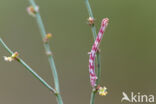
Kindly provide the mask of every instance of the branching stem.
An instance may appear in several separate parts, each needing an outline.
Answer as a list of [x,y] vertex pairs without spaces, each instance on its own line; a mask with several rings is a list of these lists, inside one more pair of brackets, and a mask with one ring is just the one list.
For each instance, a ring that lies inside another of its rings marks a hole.
[[[15,59],[21,64],[30,72],[44,85],[51,91],[55,94],[56,92],[54,88],[53,88],[41,77],[29,66],[20,58]],[[10,54],[12,55],[13,53],[3,41],[0,37],[0,43],[9,53]]]

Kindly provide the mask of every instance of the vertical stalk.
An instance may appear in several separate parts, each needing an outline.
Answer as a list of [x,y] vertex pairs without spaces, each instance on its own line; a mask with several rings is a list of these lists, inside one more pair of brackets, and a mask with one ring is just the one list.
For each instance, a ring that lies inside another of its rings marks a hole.
[[91,93],[90,104],[94,104],[95,101],[95,97],[96,91],[92,91]]
[[97,75],[98,79],[96,81],[96,85],[98,85],[100,81],[101,71],[101,62],[99,50],[98,49],[96,56],[97,54],[97,66],[98,70],[97,71]]
[[[48,56],[48,60],[50,64],[51,70],[53,75],[56,91],[56,95],[58,103],[59,104],[63,104],[63,103],[60,93],[59,83],[58,74],[57,73],[55,64],[54,59],[52,55],[52,50],[51,52],[50,45],[48,43],[44,43],[44,46],[46,53],[50,53]],[[42,19],[39,12],[37,12],[36,15],[36,19],[41,35],[43,40],[45,38],[46,34],[46,32],[43,24]],[[34,0],[29,0],[30,4],[35,8],[37,7],[36,2],[35,4]]]
[[[96,85],[98,85],[100,80],[101,67],[100,62],[101,64],[100,57],[100,53],[98,50],[96,54],[97,55],[96,59],[97,67],[97,75],[98,79],[96,81]],[[88,11],[89,17],[90,17],[94,18],[91,7],[90,8],[90,4],[88,0],[85,0],[86,7]],[[97,91],[95,89],[97,88],[93,88],[91,93],[90,104],[94,104],[95,102],[95,96]],[[94,40],[95,41],[97,34],[95,25],[91,25],[91,28]]]
[[[90,8],[90,4],[88,0],[85,0],[86,7],[88,11],[89,17],[90,17],[94,18],[91,7]],[[95,25],[92,25],[91,28],[94,40],[95,40],[97,35],[96,30],[96,29]]]

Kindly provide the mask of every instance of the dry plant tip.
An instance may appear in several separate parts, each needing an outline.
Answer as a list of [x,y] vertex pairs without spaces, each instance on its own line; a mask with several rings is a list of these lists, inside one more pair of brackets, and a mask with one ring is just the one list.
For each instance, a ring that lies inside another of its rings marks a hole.
[[88,19],[88,23],[91,27],[92,25],[93,27],[95,20],[93,17],[89,17]]
[[18,59],[16,58],[20,55],[18,54],[20,53],[16,52],[14,53],[10,56],[9,57],[5,56],[4,55],[4,60],[8,62],[10,62],[16,59]]
[[52,52],[51,51],[47,51],[46,54],[46,55],[51,56],[52,54]]
[[43,38],[44,43],[47,43],[52,36],[52,35],[53,34],[49,33],[47,34],[46,35],[44,39]]
[[27,9],[28,14],[34,17],[35,17],[37,12],[39,12],[39,7],[37,6],[34,8],[33,6],[29,6]]

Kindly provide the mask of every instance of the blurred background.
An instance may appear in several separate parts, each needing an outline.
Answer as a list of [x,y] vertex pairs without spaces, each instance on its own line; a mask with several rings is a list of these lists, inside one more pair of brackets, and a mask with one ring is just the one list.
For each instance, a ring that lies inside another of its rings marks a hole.
[[[96,97],[95,104],[120,104],[123,91],[130,95],[130,92],[145,94],[152,94],[156,96],[156,72],[155,68],[156,54],[156,0],[90,0],[90,2],[96,21],[97,32],[99,30],[102,18],[108,17],[110,21],[100,46],[101,52],[101,63],[102,71],[100,85],[108,87],[108,95],[104,97],[97,95]],[[65,104],[89,104],[91,90],[88,71],[88,59],[89,57],[87,53],[89,52],[93,43],[93,39],[90,27],[87,24],[88,13],[83,0],[36,0],[36,2],[39,6],[41,15],[47,32],[51,32],[53,36],[50,42],[51,48],[53,52],[56,65],[59,77],[62,96]],[[35,19],[27,14],[26,9],[29,4],[28,0],[0,0],[0,36],[13,51],[17,51],[20,53],[20,57],[51,85],[54,86],[51,71],[44,50],[41,37]],[[56,104],[55,96],[37,80],[20,64],[14,61],[10,63],[4,61],[2,56],[9,56],[8,52],[1,46],[0,47],[0,104]]]

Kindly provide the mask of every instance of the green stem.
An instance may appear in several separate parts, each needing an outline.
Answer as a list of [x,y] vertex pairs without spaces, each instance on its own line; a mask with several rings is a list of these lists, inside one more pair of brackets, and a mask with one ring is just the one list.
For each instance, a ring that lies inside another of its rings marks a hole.
[[101,71],[101,62],[99,50],[97,52],[97,67],[98,71],[97,69],[97,75],[98,79],[96,81],[96,85],[98,85],[100,81]]
[[95,97],[96,91],[93,90],[91,93],[90,104],[94,104],[95,100]]
[[[50,65],[51,69],[54,79],[55,86],[57,95],[57,98],[58,104],[63,104],[63,103],[60,93],[59,83],[58,74],[57,73],[55,64],[54,59],[52,55],[52,52],[50,48],[50,45],[48,43],[44,43],[44,47],[46,52],[49,53],[51,53],[49,56],[48,54],[48,58]],[[46,36],[46,32],[43,24],[42,19],[39,12],[36,13],[36,18],[39,29],[43,40],[44,40],[45,36]],[[37,6],[35,2],[33,1],[35,0],[29,0],[30,4],[35,8]]]
[[58,104],[63,104],[62,98],[60,94],[55,95],[57,96],[57,100]]
[[[98,79],[96,81],[96,85],[98,85],[100,81],[101,68],[99,67],[101,66],[100,55],[99,51],[97,51],[97,63],[98,67],[97,74]],[[97,92],[97,89],[93,88],[91,94],[90,104],[94,104],[95,102],[95,96]]]
[[[100,58],[100,54],[99,49],[96,54],[97,55],[96,60],[97,66],[98,64],[97,69],[97,77],[98,79],[96,81],[96,85],[98,85],[100,80],[101,68],[100,62],[101,64]],[[90,17],[94,18],[91,7],[90,8],[90,4],[88,0],[85,0],[86,8],[87,6],[88,13]],[[96,88],[93,88],[92,91],[90,100],[90,104],[94,104],[95,102],[95,95],[97,91],[98,90],[93,90]],[[95,25],[91,25],[91,28],[94,40],[95,42],[97,34]]]
[[[46,81],[42,78],[29,66],[20,58],[15,59],[20,63],[30,72],[44,85],[51,91],[54,93],[56,93],[56,92]],[[0,43],[12,56],[13,53],[3,41],[0,37]]]
[[[88,11],[89,17],[90,17],[94,18],[91,7],[90,8],[90,4],[88,0],[85,0],[85,3]],[[94,41],[95,40],[97,35],[96,30],[96,29],[95,25],[91,25],[91,29],[93,34]]]

